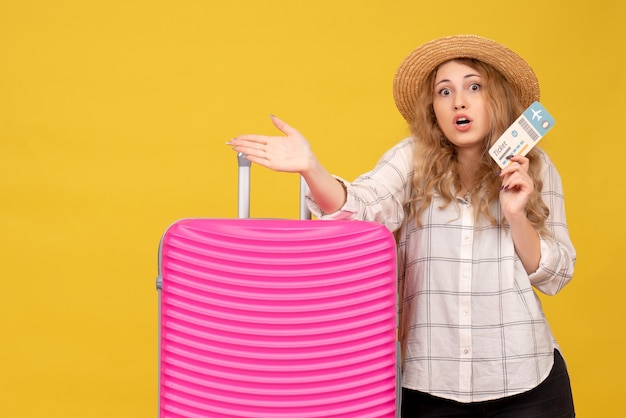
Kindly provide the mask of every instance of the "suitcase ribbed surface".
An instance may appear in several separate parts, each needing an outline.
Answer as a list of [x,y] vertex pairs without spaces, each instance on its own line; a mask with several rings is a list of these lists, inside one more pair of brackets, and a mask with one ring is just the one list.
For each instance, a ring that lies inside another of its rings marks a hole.
[[345,417],[372,418],[395,417],[396,375],[396,254],[393,236],[382,225],[356,221],[308,221],[241,219],[228,220],[191,219],[180,221],[171,226],[163,237],[160,252],[160,276],[162,283],[160,312],[159,417],[255,417],[272,418]]

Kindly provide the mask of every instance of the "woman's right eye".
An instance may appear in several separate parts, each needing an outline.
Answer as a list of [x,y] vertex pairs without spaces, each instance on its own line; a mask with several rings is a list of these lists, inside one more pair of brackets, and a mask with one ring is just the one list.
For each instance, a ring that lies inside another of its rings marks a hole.
[[439,90],[439,94],[443,96],[447,96],[451,93],[449,88],[443,88]]

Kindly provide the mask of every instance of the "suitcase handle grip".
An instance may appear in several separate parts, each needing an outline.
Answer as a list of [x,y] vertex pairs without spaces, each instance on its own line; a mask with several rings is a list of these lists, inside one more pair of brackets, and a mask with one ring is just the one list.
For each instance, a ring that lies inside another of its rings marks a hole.
[[[241,153],[237,153],[238,169],[238,218],[250,218],[250,194],[251,162]],[[299,199],[300,203],[299,212],[299,219],[304,220],[311,220],[311,213],[306,204],[305,199],[308,189],[306,182],[302,176],[300,176],[300,195]]]

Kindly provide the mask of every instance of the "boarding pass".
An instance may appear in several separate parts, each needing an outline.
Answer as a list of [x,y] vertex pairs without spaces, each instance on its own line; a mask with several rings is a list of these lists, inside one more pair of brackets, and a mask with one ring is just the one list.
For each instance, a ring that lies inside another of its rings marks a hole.
[[489,153],[502,169],[511,161],[506,157],[514,155],[526,155],[553,126],[555,122],[553,118],[539,102],[535,101],[522,114],[500,137],[494,145],[490,148]]

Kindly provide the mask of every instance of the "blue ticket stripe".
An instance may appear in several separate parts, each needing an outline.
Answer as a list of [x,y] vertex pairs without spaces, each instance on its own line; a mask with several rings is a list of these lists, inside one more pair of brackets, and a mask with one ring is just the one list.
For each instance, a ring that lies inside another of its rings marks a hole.
[[[541,137],[542,137],[553,127],[555,123],[554,119],[543,106],[542,104],[536,101],[529,106],[524,112],[523,114],[527,120]],[[533,140],[537,141],[529,132],[529,134]]]

